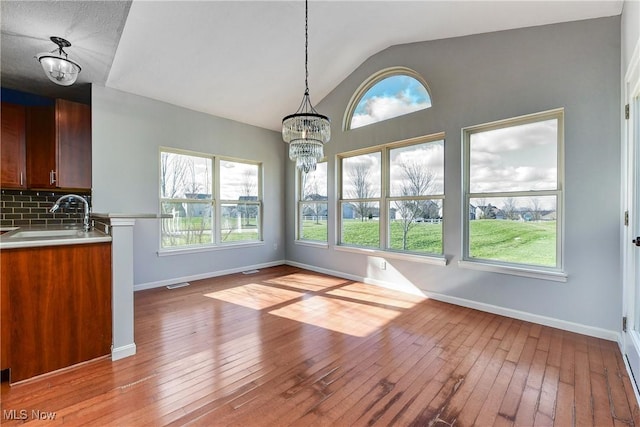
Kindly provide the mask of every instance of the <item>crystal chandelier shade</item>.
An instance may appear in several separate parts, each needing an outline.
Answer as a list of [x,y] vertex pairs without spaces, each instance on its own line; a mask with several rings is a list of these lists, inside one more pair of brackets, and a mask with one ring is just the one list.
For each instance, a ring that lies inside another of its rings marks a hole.
[[317,112],[311,103],[308,86],[308,1],[305,0],[305,92],[301,103],[296,113],[284,117],[282,123],[282,136],[284,141],[289,144],[289,158],[296,162],[296,167],[306,173],[311,171],[315,171],[317,162],[324,157],[323,145],[330,140],[331,134],[330,121],[328,117]]
[[51,39],[59,47],[50,52],[41,53],[36,56],[49,80],[59,85],[66,86],[70,86],[76,81],[81,69],[80,65],[76,62],[68,58],[67,54],[63,48],[71,46],[71,43],[66,40],[59,37],[52,36]]

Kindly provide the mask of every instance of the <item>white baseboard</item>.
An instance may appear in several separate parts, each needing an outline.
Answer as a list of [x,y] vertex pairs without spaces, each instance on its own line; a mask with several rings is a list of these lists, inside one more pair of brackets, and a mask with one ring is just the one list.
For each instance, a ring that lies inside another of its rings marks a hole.
[[[619,332],[586,325],[531,313],[507,308],[448,295],[421,290],[423,296],[436,300],[452,304],[508,317],[581,334],[612,341],[621,342],[621,336]],[[397,286],[392,283],[370,278],[361,277],[337,271],[317,267],[292,261],[287,261],[285,264],[317,272],[374,285],[397,290]]]
[[363,281],[362,277],[341,272],[334,270],[322,268],[318,267],[293,261],[287,260],[284,264],[296,267],[312,271],[329,275],[356,281]]
[[112,349],[111,361],[115,361],[131,356],[135,355],[137,350],[135,342],[131,344]]
[[620,338],[619,332],[596,327],[540,315],[479,302],[452,296],[424,291],[425,296],[440,301],[462,306],[529,322],[564,330],[611,341],[618,342]]
[[215,277],[238,273],[244,271],[270,267],[286,264],[284,260],[279,260],[271,262],[259,264],[244,266],[232,269],[222,270],[195,275],[180,277],[158,281],[138,284],[134,285],[134,292],[149,289],[170,285],[178,283],[205,279]]

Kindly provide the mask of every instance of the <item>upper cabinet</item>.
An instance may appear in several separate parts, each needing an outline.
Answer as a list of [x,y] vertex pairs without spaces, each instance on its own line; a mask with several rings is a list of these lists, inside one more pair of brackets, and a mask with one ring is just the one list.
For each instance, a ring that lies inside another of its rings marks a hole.
[[0,114],[1,118],[1,132],[2,148],[0,151],[0,187],[21,189],[26,187],[27,176],[26,171],[25,126],[25,106],[2,102]]
[[65,100],[57,99],[54,106],[37,106],[27,107],[26,114],[26,138],[28,187],[36,188],[91,189],[91,111],[90,106]]

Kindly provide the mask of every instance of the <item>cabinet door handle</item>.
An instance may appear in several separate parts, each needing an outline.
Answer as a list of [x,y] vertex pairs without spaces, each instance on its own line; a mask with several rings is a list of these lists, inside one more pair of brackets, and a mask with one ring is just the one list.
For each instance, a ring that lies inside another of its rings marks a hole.
[[20,175],[20,186],[23,186],[24,185],[23,178],[23,173],[21,170]]
[[50,173],[50,183],[51,185],[55,183],[56,181],[56,172],[53,170],[51,170]]

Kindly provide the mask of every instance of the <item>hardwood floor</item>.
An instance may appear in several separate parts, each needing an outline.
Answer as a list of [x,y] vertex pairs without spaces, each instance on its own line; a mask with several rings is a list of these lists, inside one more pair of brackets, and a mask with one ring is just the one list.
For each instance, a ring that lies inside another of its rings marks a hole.
[[606,341],[282,265],[250,275],[240,274],[195,282],[188,287],[171,290],[163,288],[139,292],[135,295],[137,355],[115,362],[103,359],[9,387],[2,383],[2,425],[31,424],[35,425],[204,426],[232,425],[241,426],[409,425],[414,426],[640,426],[640,411],[616,343]]

